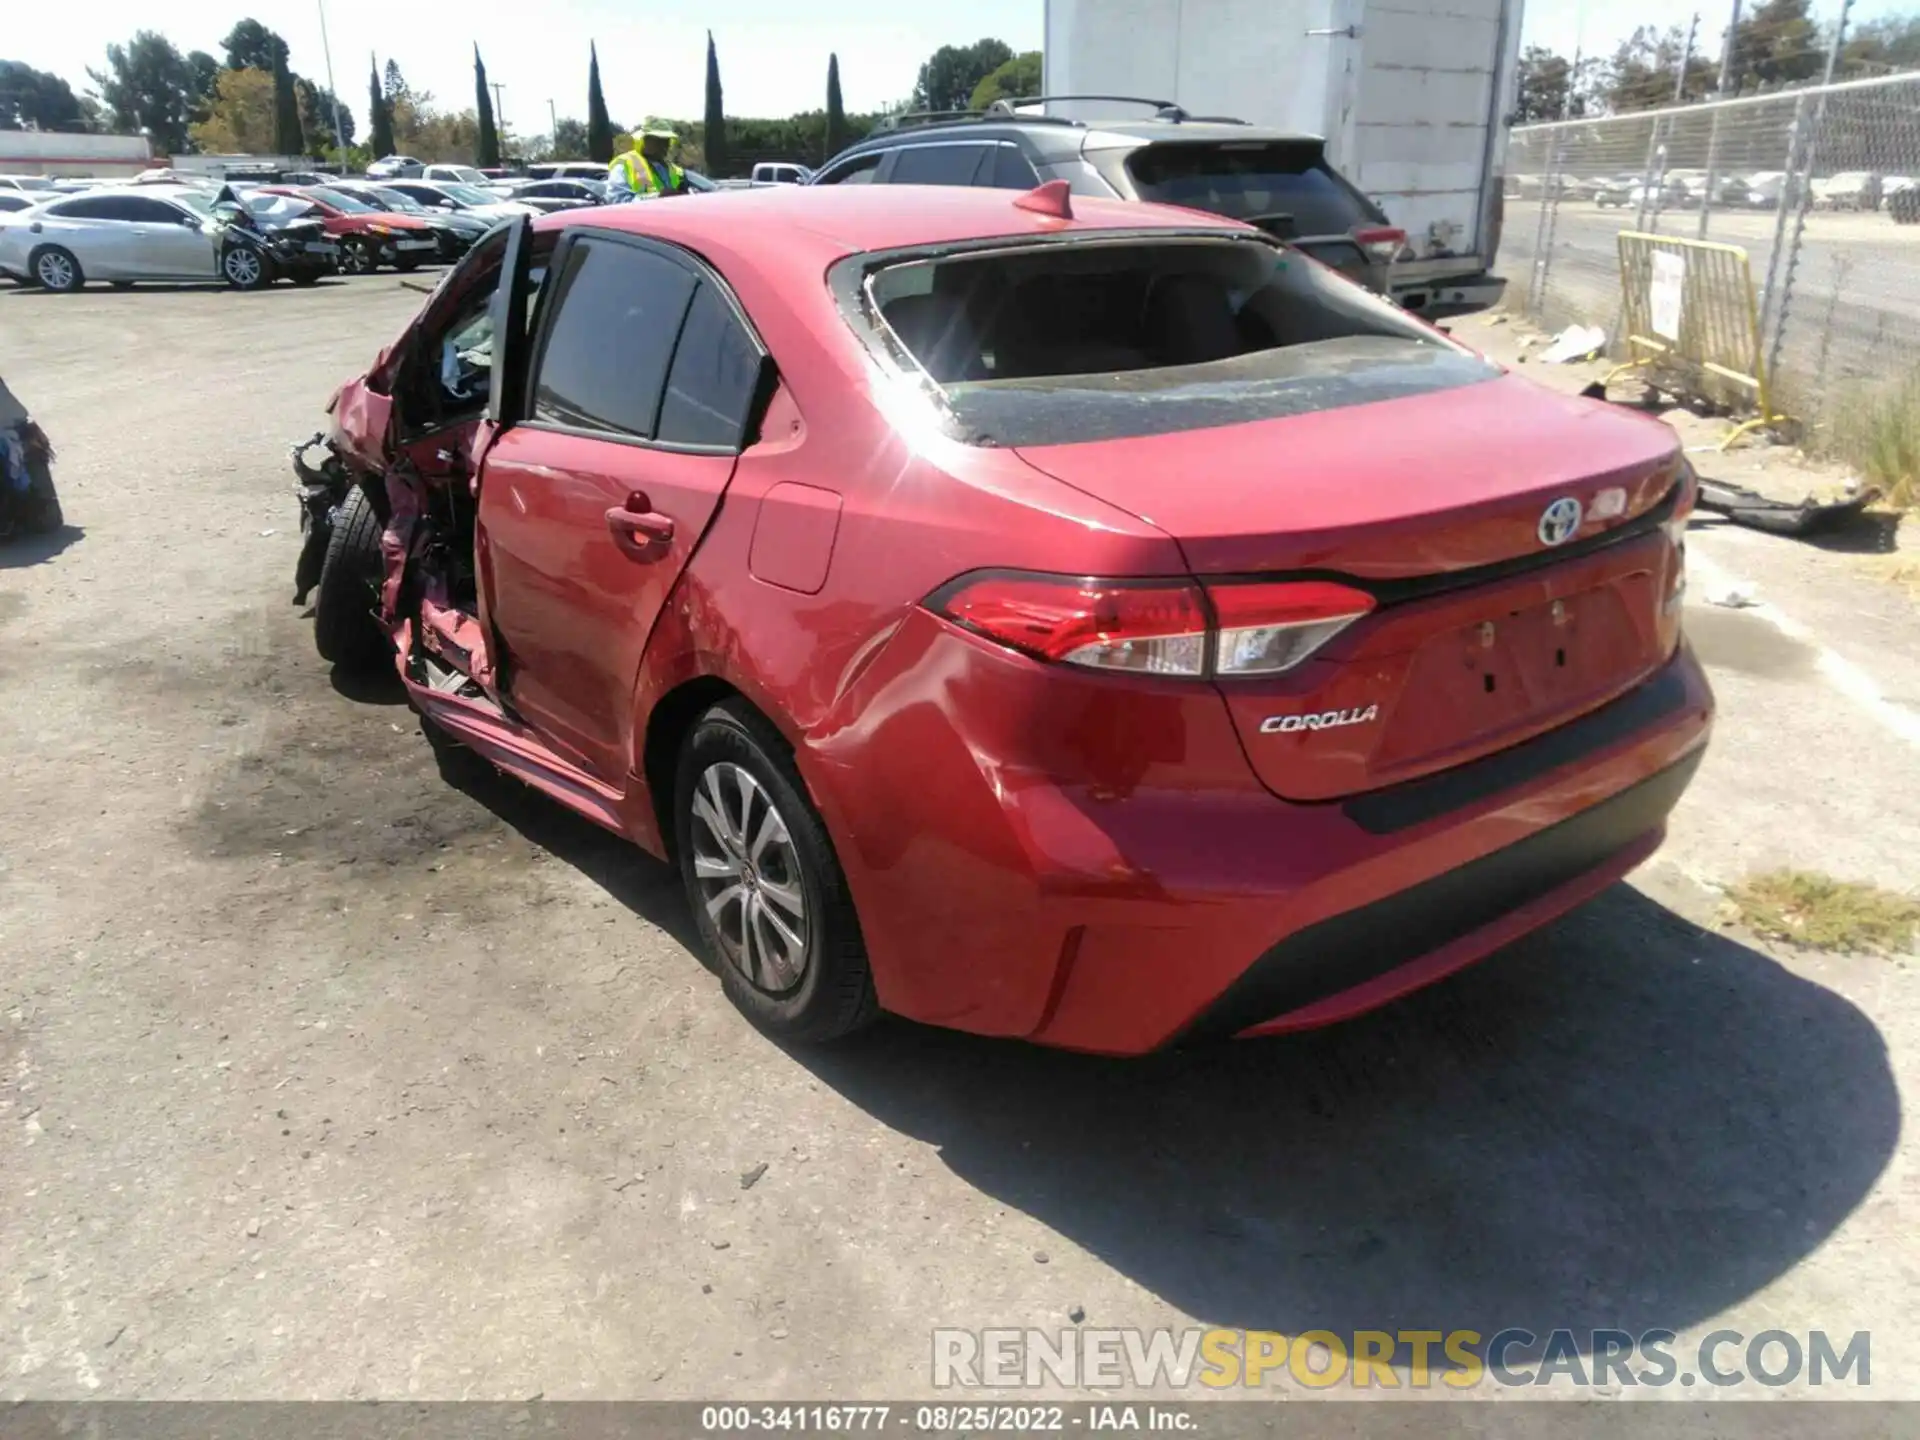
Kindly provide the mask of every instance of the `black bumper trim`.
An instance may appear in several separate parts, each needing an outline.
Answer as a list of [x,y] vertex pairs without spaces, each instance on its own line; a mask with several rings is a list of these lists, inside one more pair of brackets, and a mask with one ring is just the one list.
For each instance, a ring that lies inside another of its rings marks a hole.
[[1538,778],[1558,768],[1611,745],[1674,714],[1686,705],[1687,687],[1678,665],[1671,663],[1656,676],[1592,712],[1516,746],[1442,772],[1353,797],[1342,805],[1343,812],[1364,830],[1374,834],[1388,834],[1411,828]]
[[1177,1037],[1176,1043],[1229,1036],[1367,982],[1473,932],[1597,868],[1661,826],[1690,781],[1705,750],[1697,748],[1679,762],[1600,803],[1531,836],[1367,906],[1335,915],[1290,935],[1263,954]]

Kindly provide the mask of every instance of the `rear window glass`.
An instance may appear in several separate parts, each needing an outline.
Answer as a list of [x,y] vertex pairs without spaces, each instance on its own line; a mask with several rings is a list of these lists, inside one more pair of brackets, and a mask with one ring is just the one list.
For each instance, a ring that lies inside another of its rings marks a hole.
[[1242,142],[1190,143],[1149,145],[1129,153],[1124,162],[1139,199],[1199,209],[1258,224],[1280,238],[1340,234],[1381,219],[1373,206],[1326,167],[1319,144]]
[[863,336],[937,407],[952,432],[976,444],[1023,446],[1122,438],[1234,424],[1448,389],[1496,377],[1497,369],[1386,303],[1267,240],[1147,239],[1136,241],[1051,245],[876,264],[872,256],[846,262],[835,278]]

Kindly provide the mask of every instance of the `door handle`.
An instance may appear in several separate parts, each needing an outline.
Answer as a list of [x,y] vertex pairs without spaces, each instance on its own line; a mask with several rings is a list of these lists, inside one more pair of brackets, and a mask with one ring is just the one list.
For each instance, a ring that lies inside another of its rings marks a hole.
[[674,538],[675,528],[672,518],[651,509],[651,503],[644,494],[637,492],[629,496],[626,505],[607,509],[604,519],[617,546],[632,559],[649,562],[664,558]]

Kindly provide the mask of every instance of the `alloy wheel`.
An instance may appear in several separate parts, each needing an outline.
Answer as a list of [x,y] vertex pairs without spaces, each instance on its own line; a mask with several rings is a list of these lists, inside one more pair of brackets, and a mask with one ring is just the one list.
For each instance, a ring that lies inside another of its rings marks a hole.
[[787,824],[765,789],[741,765],[717,761],[702,772],[692,800],[692,861],[696,886],[729,963],[755,988],[775,996],[793,990],[805,978],[809,930],[806,897],[799,854]]
[[51,290],[63,290],[70,287],[74,280],[73,264],[65,255],[57,252],[49,252],[41,256],[36,265],[36,274],[42,285]]
[[364,241],[350,240],[342,244],[339,260],[339,267],[347,273],[355,275],[370,273],[374,267],[374,258],[371,248]]
[[258,256],[249,250],[234,249],[228,252],[225,258],[224,267],[228,279],[237,286],[244,288],[257,284],[261,275],[261,264]]

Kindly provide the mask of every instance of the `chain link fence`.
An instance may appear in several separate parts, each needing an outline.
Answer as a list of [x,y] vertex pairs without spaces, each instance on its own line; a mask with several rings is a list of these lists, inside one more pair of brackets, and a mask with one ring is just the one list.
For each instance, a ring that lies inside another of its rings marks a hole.
[[1502,267],[1509,278],[1509,301],[1552,330],[1574,323],[1599,325],[1618,338],[1621,304],[1617,234],[1628,228],[1744,246],[1761,299],[1762,353],[1769,358],[1781,409],[1842,441],[1893,407],[1909,413],[1920,407],[1920,72],[1613,117],[1517,128],[1510,142]]

